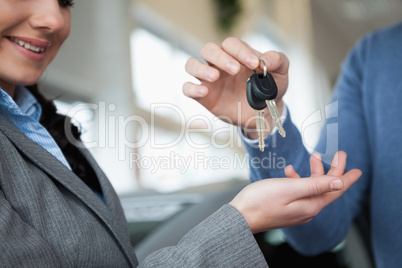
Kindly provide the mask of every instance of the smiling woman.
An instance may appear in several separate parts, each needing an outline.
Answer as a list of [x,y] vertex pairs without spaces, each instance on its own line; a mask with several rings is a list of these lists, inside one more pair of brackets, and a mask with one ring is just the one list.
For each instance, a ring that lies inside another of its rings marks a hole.
[[[42,54],[46,48],[50,46],[52,44],[49,44],[41,42],[36,42],[35,40],[29,41],[30,40],[25,41],[25,42],[21,40],[14,37],[10,37],[10,40],[22,47],[34,52],[39,53],[37,54]],[[33,45],[36,43],[38,45]]]
[[70,31],[70,7],[73,1],[51,1],[47,0],[35,1],[16,1],[2,0],[0,12],[0,31],[1,37],[0,50],[2,62],[0,66],[0,85],[9,95],[13,96],[15,85],[31,85],[37,82],[50,62],[54,59],[62,44],[68,36]]
[[[39,0],[0,0],[0,213],[0,237],[1,267],[135,267],[139,265],[128,236],[127,224],[118,196],[107,178],[86,148],[82,148],[78,128],[72,124],[68,117],[57,114],[55,104],[43,97],[36,84],[70,33],[70,7],[73,1]],[[267,267],[266,262],[252,234],[268,229],[303,223],[310,220],[324,207],[342,195],[361,175],[355,169],[343,175],[343,169],[346,163],[346,154],[339,154],[340,167],[329,175],[321,173],[323,163],[312,159],[312,167],[316,176],[302,180],[291,178],[265,180],[245,188],[230,203],[226,204],[184,236],[178,245],[159,250],[147,257],[141,265],[145,267]]]

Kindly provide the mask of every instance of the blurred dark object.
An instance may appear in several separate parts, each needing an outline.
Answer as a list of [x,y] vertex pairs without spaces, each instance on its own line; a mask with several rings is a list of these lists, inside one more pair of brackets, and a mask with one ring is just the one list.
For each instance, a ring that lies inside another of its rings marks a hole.
[[242,12],[242,8],[240,0],[212,0],[215,4],[217,13],[217,20],[219,28],[226,33],[229,33],[232,29],[236,23],[236,21],[239,16]]
[[351,268],[354,266],[350,266],[348,262],[343,249],[338,251],[321,254],[317,256],[312,257],[308,257],[301,255],[292,249],[289,244],[285,242],[278,244],[271,244],[270,241],[267,241],[267,236],[269,236],[269,233],[262,233],[254,235],[268,263],[270,268],[296,267],[323,268],[321,267],[330,268]]
[[323,267],[328,268],[374,268],[374,261],[371,249],[370,229],[368,209],[368,205],[365,205],[364,209],[355,219],[345,240],[329,252],[311,257],[307,257],[300,254],[293,250],[290,245],[286,242],[281,230],[273,230],[261,233],[255,235],[256,240],[259,245],[270,268],[296,267],[321,268]]

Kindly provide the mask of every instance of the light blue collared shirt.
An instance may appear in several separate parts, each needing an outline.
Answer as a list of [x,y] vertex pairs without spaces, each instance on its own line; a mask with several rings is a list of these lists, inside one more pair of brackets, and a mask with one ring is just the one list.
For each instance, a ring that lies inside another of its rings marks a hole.
[[68,168],[72,170],[61,150],[53,138],[45,128],[39,122],[42,110],[40,105],[35,98],[25,87],[17,86],[14,95],[14,99],[9,96],[4,90],[0,88],[0,112],[8,121],[14,125],[30,139],[40,145],[60,161]]

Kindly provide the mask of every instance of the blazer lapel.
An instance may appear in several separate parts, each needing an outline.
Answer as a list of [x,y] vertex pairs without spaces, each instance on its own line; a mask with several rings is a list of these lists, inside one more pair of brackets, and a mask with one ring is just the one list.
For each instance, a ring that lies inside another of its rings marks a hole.
[[[118,233],[123,236],[121,243],[124,247],[126,252],[131,256],[131,259],[137,261],[133,248],[129,239],[129,233],[127,228],[127,224],[123,209],[121,205],[120,200],[115,192],[113,187],[108,179],[88,150],[84,148],[79,148],[80,152],[82,153],[89,163],[93,169],[98,179],[101,186],[105,202],[109,209],[114,216],[110,219],[116,223],[114,226]],[[137,264],[133,264],[133,266],[137,266]]]
[[[28,138],[4,117],[0,114],[0,130],[6,135],[16,148],[40,168],[70,191],[95,213],[111,232],[117,240],[131,264],[135,266],[136,259],[133,249],[129,243],[128,234],[122,230],[121,226],[116,224],[112,212],[88,186],[69,169],[50,153],[42,147]],[[114,196],[109,192],[114,192],[109,183],[105,183],[106,177],[97,165],[91,156],[88,160],[98,176],[103,192],[104,190],[105,200],[107,204],[114,203],[110,199]],[[90,155],[88,151],[84,149],[79,149],[87,159]],[[117,200],[112,200],[115,202],[120,202]]]

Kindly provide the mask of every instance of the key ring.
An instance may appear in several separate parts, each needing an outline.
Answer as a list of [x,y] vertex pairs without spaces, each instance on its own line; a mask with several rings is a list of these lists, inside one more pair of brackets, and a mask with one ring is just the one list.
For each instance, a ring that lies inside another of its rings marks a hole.
[[260,60],[263,65],[263,67],[264,77],[268,76],[267,75],[267,68],[265,63],[263,59],[259,58],[259,62]]

